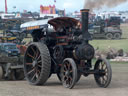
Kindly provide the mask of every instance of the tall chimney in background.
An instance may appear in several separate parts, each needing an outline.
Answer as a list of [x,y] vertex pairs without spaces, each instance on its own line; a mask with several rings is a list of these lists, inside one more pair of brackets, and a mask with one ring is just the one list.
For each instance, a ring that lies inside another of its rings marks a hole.
[[7,13],[7,0],[5,0],[5,13]]

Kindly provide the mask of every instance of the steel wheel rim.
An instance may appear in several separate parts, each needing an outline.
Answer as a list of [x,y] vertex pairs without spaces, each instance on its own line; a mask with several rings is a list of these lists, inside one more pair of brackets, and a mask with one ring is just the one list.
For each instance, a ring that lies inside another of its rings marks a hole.
[[34,83],[35,83],[39,80],[42,68],[42,59],[40,54],[41,54],[39,49],[34,45],[31,45],[27,50],[25,55],[24,66],[25,70],[25,74],[27,78],[26,79],[31,82]]
[[62,69],[62,79],[63,85],[67,88],[68,88],[72,85],[73,81],[73,70],[72,66],[69,61],[65,61],[63,64]]
[[102,72],[98,74],[94,74],[96,81],[97,82],[99,86],[103,87],[107,84],[109,79],[110,79],[109,76],[110,75],[109,72],[110,71],[105,61],[101,60],[99,60],[96,67],[95,66],[95,70],[102,71]]

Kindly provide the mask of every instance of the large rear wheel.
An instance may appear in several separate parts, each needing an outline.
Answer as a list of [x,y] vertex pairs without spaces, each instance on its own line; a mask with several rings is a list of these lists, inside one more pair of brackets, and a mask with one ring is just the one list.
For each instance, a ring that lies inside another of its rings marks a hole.
[[50,74],[51,66],[51,60],[49,51],[46,45],[41,43],[31,43],[33,44],[29,45],[27,50],[25,54],[24,61],[24,70],[25,76],[27,80],[30,84],[37,85],[43,85],[48,79]]
[[76,83],[77,79],[77,69],[76,64],[73,59],[69,58],[68,58],[64,60],[63,63],[62,67],[61,68],[61,79],[64,87],[67,88],[72,89]]
[[95,80],[98,85],[98,86],[106,88],[106,86],[107,88],[109,84],[110,84],[112,76],[112,72],[110,63],[105,59],[101,58],[102,59],[98,59],[95,65],[94,70],[98,72],[95,74],[94,75]]

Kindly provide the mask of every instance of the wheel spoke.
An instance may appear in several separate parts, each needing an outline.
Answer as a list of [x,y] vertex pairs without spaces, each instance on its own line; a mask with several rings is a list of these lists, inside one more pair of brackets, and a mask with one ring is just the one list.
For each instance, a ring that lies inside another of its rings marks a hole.
[[38,58],[39,54],[39,50],[37,50],[36,54],[36,58]]
[[106,82],[107,80],[107,76],[105,76],[103,77]]
[[103,84],[103,80],[101,76],[100,79],[101,84]]
[[34,68],[28,72],[27,75],[28,75],[35,71],[35,68]]
[[101,69],[103,69],[105,64],[105,62],[102,62],[101,65],[102,66]]
[[42,63],[42,60],[41,60],[39,61],[38,62],[38,63]]
[[102,65],[103,64],[99,63],[99,69],[102,69]]
[[31,81],[33,81],[36,76],[36,73],[35,73],[32,78]]
[[26,63],[26,65],[32,65],[32,63]]
[[105,75],[108,76],[108,73],[106,71]]
[[108,71],[106,66],[105,71],[106,73]]
[[72,81],[73,80],[71,76],[69,76],[69,79]]
[[68,78],[65,80],[67,85],[69,85],[69,79]]
[[67,67],[68,65],[68,70],[70,70],[70,66],[71,66],[69,62],[68,64]]
[[28,56],[34,59],[35,59],[33,56],[28,53],[27,54]]
[[39,75],[36,71],[36,77],[38,80],[39,76]]
[[65,71],[68,70],[66,66],[66,64],[64,64]]
[[63,75],[63,80],[66,81],[67,80],[67,76],[65,75]]
[[66,72],[64,69],[63,73],[65,76],[65,72]]
[[73,80],[71,76],[69,76],[70,82],[69,80],[70,84],[72,84],[72,80]]
[[69,62],[65,62],[65,65],[68,71],[69,66]]
[[41,56],[42,55],[38,55],[40,56],[36,59],[39,60]]
[[34,54],[34,57],[36,57],[36,51],[31,47],[32,50]]
[[40,74],[41,73],[40,70],[36,70],[38,71],[36,72]]
[[105,84],[106,81],[103,75],[102,79],[104,84]]
[[70,70],[70,73],[74,72],[72,71],[74,70]]
[[38,67],[42,68],[42,66],[38,64]]

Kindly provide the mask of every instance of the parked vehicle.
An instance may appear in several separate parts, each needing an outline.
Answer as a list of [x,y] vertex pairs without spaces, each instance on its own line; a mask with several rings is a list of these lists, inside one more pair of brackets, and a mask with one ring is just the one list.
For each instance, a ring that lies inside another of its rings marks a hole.
[[16,24],[18,25],[16,25],[11,28],[7,30],[6,29],[6,34],[7,36],[16,37],[20,39],[22,39],[26,38],[28,33],[25,31],[23,31],[20,29],[20,25]]
[[93,24],[89,24],[92,26],[89,28],[89,32],[93,38],[98,38],[99,39],[103,38],[110,39],[121,39],[122,34],[122,30],[120,28],[120,18],[118,17],[111,17],[110,19],[102,20],[102,19],[94,21]]
[[23,64],[23,60],[20,55],[20,51],[16,46],[16,44],[10,43],[0,43],[0,81],[1,79],[14,80],[20,80],[24,79]]
[[106,27],[102,29],[101,26],[93,26],[93,28],[89,29],[89,32],[93,38],[100,38],[113,39],[121,39],[122,34],[122,30],[120,28],[116,27],[112,26],[114,27]]

